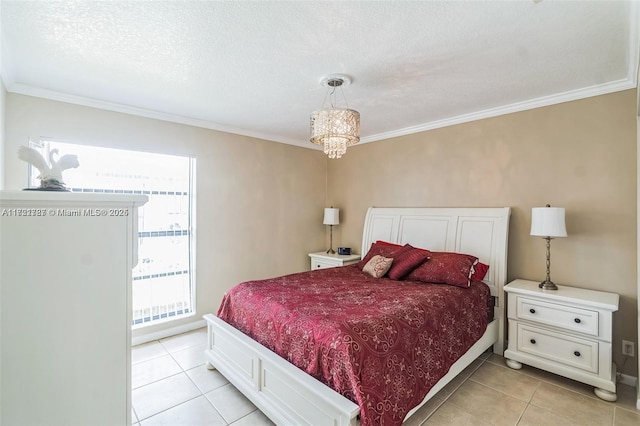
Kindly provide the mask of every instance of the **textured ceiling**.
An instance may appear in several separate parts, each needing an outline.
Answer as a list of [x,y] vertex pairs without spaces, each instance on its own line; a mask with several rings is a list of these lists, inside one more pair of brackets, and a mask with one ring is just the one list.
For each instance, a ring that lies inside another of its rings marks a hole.
[[638,66],[638,6],[633,2],[568,2],[548,1],[472,2],[381,1],[371,2],[123,1],[1,1],[0,6],[2,45],[1,72],[8,91],[174,121],[308,147],[309,114],[323,105],[326,89],[318,83],[325,75],[339,73],[352,77],[352,83],[343,90],[350,107],[361,112],[361,133],[365,142],[466,121],[636,87]]

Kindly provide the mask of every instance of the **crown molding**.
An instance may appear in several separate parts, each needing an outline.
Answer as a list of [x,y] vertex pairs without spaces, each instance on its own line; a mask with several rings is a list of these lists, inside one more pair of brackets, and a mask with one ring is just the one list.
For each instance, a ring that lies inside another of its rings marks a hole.
[[245,129],[222,125],[211,121],[146,109],[123,104],[104,101],[86,97],[78,96],[18,83],[13,83],[7,84],[5,79],[5,85],[8,92],[13,93],[78,105],[153,119],[181,124],[213,130],[243,136],[299,146],[303,146],[299,140],[284,137],[277,135],[251,131]]
[[[632,89],[637,87],[638,64],[636,55],[636,64],[629,76],[635,76],[603,84],[552,95],[444,119],[425,123],[388,132],[379,133],[361,138],[360,143],[369,143],[479,120],[572,101]],[[302,141],[277,135],[251,131],[245,129],[221,125],[210,121],[156,111],[84,97],[62,93],[17,83],[8,84],[4,79],[7,92],[42,98],[100,109],[197,127],[296,146],[309,149],[321,150],[323,148],[304,140]]]
[[361,138],[361,143],[373,142],[445,127],[474,121],[528,110],[587,98],[611,93],[635,88],[637,85],[636,80],[627,78],[603,84],[538,98],[521,102],[462,115],[441,120],[434,121],[393,131],[376,134]]

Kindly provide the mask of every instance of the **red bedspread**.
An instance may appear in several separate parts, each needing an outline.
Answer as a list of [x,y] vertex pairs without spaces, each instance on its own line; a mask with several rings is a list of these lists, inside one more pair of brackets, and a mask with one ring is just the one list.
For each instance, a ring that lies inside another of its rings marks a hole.
[[490,292],[486,284],[474,283],[470,288],[373,278],[352,266],[317,270],[265,280],[241,283],[226,294],[218,312],[218,316],[290,362],[359,405],[362,425],[400,425],[409,410],[421,402],[434,384],[447,373],[451,365],[481,337],[487,326],[487,309]]

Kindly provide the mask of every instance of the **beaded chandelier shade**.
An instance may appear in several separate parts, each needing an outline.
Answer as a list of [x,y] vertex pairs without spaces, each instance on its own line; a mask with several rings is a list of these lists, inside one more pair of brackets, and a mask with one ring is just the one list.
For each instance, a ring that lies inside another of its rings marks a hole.
[[311,134],[310,141],[315,144],[323,146],[324,152],[330,159],[339,158],[346,153],[347,147],[351,146],[359,142],[360,138],[360,115],[357,111],[347,108],[338,108],[334,107],[334,101],[335,89],[350,81],[342,76],[334,76],[323,79],[322,83],[333,90],[330,93],[332,108],[315,111],[311,114],[310,121],[310,128]]

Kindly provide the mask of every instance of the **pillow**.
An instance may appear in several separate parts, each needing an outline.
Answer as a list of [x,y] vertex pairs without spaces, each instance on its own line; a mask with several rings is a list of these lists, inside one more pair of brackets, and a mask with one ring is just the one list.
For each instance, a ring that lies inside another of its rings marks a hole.
[[442,283],[462,287],[469,287],[471,282],[470,280],[473,273],[473,268],[479,260],[474,256],[464,254],[448,252],[431,252],[430,259],[410,272],[407,279],[415,281],[421,281],[431,283]]
[[364,267],[371,258],[377,255],[380,255],[384,257],[392,257],[391,254],[398,250],[399,246],[394,245],[382,244],[377,242],[372,244],[369,250],[362,260],[357,264],[360,269]]
[[392,254],[393,259],[393,263],[388,273],[388,277],[395,280],[401,280],[411,272],[415,268],[421,264],[426,260],[429,259],[430,252],[426,250],[415,248],[408,244],[407,244]]
[[376,243],[377,244],[399,248],[403,247],[402,245],[388,242],[386,241],[381,240],[377,240]]
[[393,258],[387,258],[379,255],[375,255],[370,259],[364,267],[363,271],[375,278],[380,278],[386,274],[389,270],[393,262]]
[[474,267],[474,271],[471,277],[471,281],[474,282],[479,282],[483,280],[486,275],[487,271],[488,273],[489,266],[480,262],[477,262]]

